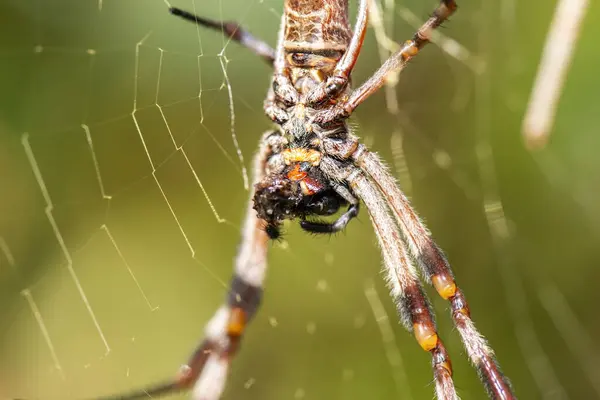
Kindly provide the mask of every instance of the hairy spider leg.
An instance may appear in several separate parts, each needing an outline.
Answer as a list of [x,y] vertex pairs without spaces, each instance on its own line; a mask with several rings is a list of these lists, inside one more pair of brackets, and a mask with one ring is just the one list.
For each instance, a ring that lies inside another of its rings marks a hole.
[[317,104],[337,95],[348,85],[351,73],[356,63],[362,47],[367,29],[368,21],[368,0],[360,0],[356,22],[353,35],[346,51],[337,64],[331,77],[307,94],[306,102],[309,104]]
[[433,312],[429,301],[423,290],[415,268],[408,256],[397,225],[391,217],[384,198],[376,186],[359,171],[355,166],[354,171],[348,179],[353,190],[365,203],[372,222],[382,251],[387,278],[387,282],[394,300],[400,320],[408,331],[412,332],[420,346],[431,354],[437,400],[458,400],[452,377],[452,367],[449,355],[437,331]]
[[[412,39],[405,42],[401,49],[396,52],[365,82],[357,89],[352,92],[348,100],[343,104],[343,108],[336,113],[325,114],[316,122],[324,122],[339,118],[339,114],[350,115],[355,108],[385,84],[388,75],[402,70],[413,57],[430,41],[431,31],[437,28],[457,10],[457,3],[453,0],[442,0],[430,18],[417,30]],[[170,7],[169,10],[172,14],[206,27],[216,30],[221,30],[225,36],[229,37],[263,58],[268,63],[275,66],[274,85],[279,86],[285,101],[292,102],[296,101],[290,82],[283,72],[285,65],[282,47],[279,42],[277,52],[262,40],[256,38],[235,22],[217,21],[201,17],[175,7]],[[308,94],[308,103],[318,103],[329,97],[333,96],[346,86],[361,49],[368,21],[368,0],[361,0],[358,13],[355,31],[350,44],[347,50],[336,66],[334,73],[324,84],[320,85]],[[274,93],[271,89],[267,103],[273,100]],[[280,43],[283,29],[280,29]],[[271,111],[271,119],[276,119]]]
[[247,48],[257,55],[264,59],[268,64],[272,65],[275,58],[275,50],[262,40],[255,37],[234,21],[218,21],[198,16],[189,12],[180,9],[175,7],[170,7],[169,11],[174,15],[195,23],[201,26],[220,31],[227,37]]
[[[198,349],[194,354],[189,364],[193,371],[192,375],[196,378],[193,390],[193,399],[214,400],[220,398],[225,386],[229,366],[239,348],[242,337],[249,323],[255,315],[260,305],[263,292],[263,286],[267,268],[267,252],[270,239],[263,228],[263,223],[257,216],[253,209],[253,201],[251,196],[248,204],[240,248],[235,263],[235,271],[228,292],[226,301],[209,321],[205,329],[206,341],[215,345],[206,362],[196,367],[196,359],[207,357],[202,354],[198,355]],[[258,151],[254,158],[253,172],[254,184],[258,183],[265,175],[265,165],[272,152],[265,139],[274,132],[270,131],[262,136]]]
[[319,221],[312,221],[304,220],[300,221],[300,225],[302,229],[311,233],[320,234],[329,234],[336,233],[341,231],[347,226],[350,221],[358,215],[359,211],[359,207],[358,203],[349,206],[348,210],[344,213],[336,220],[330,223]]
[[385,197],[395,217],[408,244],[409,251],[417,261],[424,278],[431,283],[442,298],[450,302],[453,321],[461,337],[462,342],[471,361],[479,373],[480,378],[487,390],[490,397],[494,399],[515,399],[509,379],[503,374],[491,348],[484,337],[476,328],[471,318],[468,304],[464,295],[455,281],[453,272],[448,261],[441,250],[434,242],[429,232],[411,206],[409,201],[399,188],[398,184],[377,155],[367,150],[364,145],[360,145],[353,157],[357,166],[367,173],[379,188]]
[[442,0],[440,4],[435,10],[432,15],[417,31],[410,40],[407,40],[399,50],[387,59],[381,67],[365,82],[357,89],[352,92],[348,100],[343,106],[344,112],[348,115],[368,97],[384,85],[389,75],[402,70],[412,58],[416,56],[419,52],[430,40],[432,31],[437,28],[453,14],[457,8],[457,3],[453,0]]
[[[215,313],[205,327],[205,337],[195,349],[187,362],[172,380],[126,394],[98,398],[94,400],[124,400],[145,399],[166,395],[193,388],[193,399],[216,400],[220,398],[225,386],[228,370],[232,360],[239,348],[244,331],[259,308],[263,293],[262,289],[267,268],[267,252],[270,239],[264,229],[262,221],[258,219],[252,207],[253,202],[251,196],[247,209],[241,244],[235,263],[235,271],[229,287],[225,303]],[[254,159],[254,183],[258,182],[265,176],[265,166],[271,151],[266,138],[274,132],[270,131],[263,135],[257,152]]]
[[330,223],[319,221],[310,221],[304,220],[300,221],[301,228],[309,232],[317,234],[330,234],[340,232],[347,226],[350,221],[358,215],[359,211],[359,201],[344,185],[336,184],[332,186],[336,192],[350,204],[349,209],[336,220]]

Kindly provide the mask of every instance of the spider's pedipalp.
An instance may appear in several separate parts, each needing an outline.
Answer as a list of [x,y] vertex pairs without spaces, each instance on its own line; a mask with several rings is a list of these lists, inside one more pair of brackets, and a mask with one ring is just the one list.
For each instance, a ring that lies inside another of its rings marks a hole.
[[457,285],[451,268],[446,258],[434,241],[396,182],[378,156],[361,145],[355,154],[354,159],[357,166],[371,177],[385,197],[386,201],[399,225],[410,252],[419,265],[423,278],[434,286],[439,295],[450,302],[452,318],[461,338],[470,360],[477,370],[481,380],[492,399],[515,399],[509,380],[501,371],[498,363],[487,341],[475,326],[471,318],[468,304],[461,290]]
[[387,278],[387,282],[396,305],[399,316],[405,327],[414,334],[416,340],[423,349],[431,354],[436,393],[438,400],[459,400],[452,378],[452,370],[450,358],[443,343],[438,334],[430,304],[420,284],[416,270],[408,256],[397,225],[393,218],[389,215],[389,211],[384,198],[377,187],[361,173],[352,173],[349,178],[349,182],[355,194],[364,201],[373,224],[383,257]]

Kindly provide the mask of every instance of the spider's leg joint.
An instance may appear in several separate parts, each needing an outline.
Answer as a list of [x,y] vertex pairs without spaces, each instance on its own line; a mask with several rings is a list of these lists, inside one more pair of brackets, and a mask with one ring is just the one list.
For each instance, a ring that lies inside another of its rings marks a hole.
[[301,228],[311,233],[320,234],[331,234],[339,232],[343,230],[347,226],[350,221],[358,215],[359,209],[359,204],[357,203],[355,204],[351,204],[347,211],[335,221],[331,223],[329,223],[318,221],[308,221],[304,220],[300,222]]
[[436,290],[441,297],[446,300],[451,299],[449,298],[454,297],[457,291],[457,286],[453,278],[449,275],[445,273],[440,273],[432,276],[431,280]]

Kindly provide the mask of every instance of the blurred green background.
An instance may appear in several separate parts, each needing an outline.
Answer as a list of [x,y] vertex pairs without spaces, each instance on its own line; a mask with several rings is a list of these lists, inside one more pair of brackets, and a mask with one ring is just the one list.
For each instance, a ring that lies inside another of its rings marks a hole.
[[[271,70],[247,51],[221,37],[170,16],[160,0],[2,0],[0,11],[0,398],[76,399],[128,390],[175,374],[202,335],[204,324],[224,299],[248,195],[232,138],[228,91],[220,61],[224,61],[233,95],[235,131],[247,167],[261,133],[270,127],[261,110]],[[521,399],[600,399],[600,321],[596,316],[599,299],[600,177],[599,25],[600,3],[591,1],[547,149],[532,154],[522,145],[521,121],[556,2],[464,2],[442,32],[471,52],[465,63],[430,45],[404,72],[395,88],[401,113],[390,113],[383,90],[359,108],[354,119],[361,137],[387,161],[447,255],[468,298],[476,324],[489,339]],[[289,224],[284,242],[272,246],[265,299],[233,365],[225,399],[428,399],[434,397],[429,357],[401,327],[380,277],[381,259],[365,212],[341,235],[313,238]],[[196,11],[205,16],[239,21],[256,35],[274,44],[283,2],[272,0],[196,0]],[[483,399],[485,394],[450,322],[447,304],[432,294],[440,331],[453,359],[456,383],[463,399]],[[400,42],[415,30],[406,20],[407,10],[423,21],[436,2],[385,1],[389,35]],[[374,33],[370,30],[353,78],[363,81],[381,62]],[[382,336],[365,292],[372,283],[389,316],[393,337]],[[97,321],[97,327],[78,289],[75,275]],[[49,197],[43,197],[36,170],[40,173]],[[195,4],[188,0],[175,5],[192,10]],[[211,209],[203,190],[211,201],[222,223]]]

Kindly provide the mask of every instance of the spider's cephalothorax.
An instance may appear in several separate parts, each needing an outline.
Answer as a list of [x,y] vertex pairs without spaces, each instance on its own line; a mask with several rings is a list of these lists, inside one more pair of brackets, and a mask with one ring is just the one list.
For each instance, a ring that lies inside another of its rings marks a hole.
[[[430,18],[361,86],[353,90],[349,86],[351,72],[357,60],[366,33],[369,0],[360,0],[356,25],[351,30],[348,21],[348,0],[285,0],[277,49],[254,37],[235,23],[209,20],[172,7],[173,14],[220,31],[264,58],[274,69],[272,84],[264,105],[266,114],[276,125],[276,129],[263,135],[254,163],[254,191],[246,216],[241,243],[235,263],[235,271],[226,300],[207,324],[205,337],[188,362],[174,380],[117,399],[128,399],[153,397],[193,386],[193,399],[198,400],[218,400],[223,392],[233,356],[238,349],[245,329],[259,307],[266,273],[268,242],[279,236],[279,227],[284,220],[298,218],[303,229],[318,233],[331,233],[343,229],[358,212],[359,198],[364,202],[380,246],[386,279],[402,323],[415,337],[420,346],[431,355],[435,389],[438,400],[458,400],[450,357],[437,331],[433,312],[419,277],[432,284],[438,294],[449,303],[453,321],[466,351],[491,399],[516,400],[509,380],[502,373],[492,350],[471,319],[469,307],[447,260],[379,157],[364,146],[349,131],[345,121],[362,102],[384,85],[388,76],[400,71],[429,41],[432,32],[458,8],[454,0],[442,0]],[[345,205],[349,205],[348,210],[332,223],[310,220],[312,216],[332,215]]]

